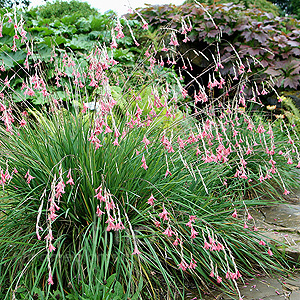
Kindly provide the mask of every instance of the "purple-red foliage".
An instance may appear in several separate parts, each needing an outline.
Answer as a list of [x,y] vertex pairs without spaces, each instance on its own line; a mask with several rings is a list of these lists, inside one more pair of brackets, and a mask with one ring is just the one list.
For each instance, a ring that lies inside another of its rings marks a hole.
[[[296,89],[300,86],[300,21],[289,17],[276,17],[271,13],[267,13],[257,9],[250,8],[242,10],[241,5],[225,4],[217,4],[209,6],[203,4],[202,9],[199,5],[193,4],[187,4],[175,7],[174,5],[154,6],[149,6],[138,11],[143,17],[149,21],[149,27],[155,29],[161,29],[164,25],[176,30],[182,35],[182,19],[186,22],[190,19],[193,25],[193,29],[187,33],[188,39],[188,47],[197,49],[201,51],[215,41],[220,38],[220,45],[219,45],[221,61],[227,61],[230,65],[230,57],[234,56],[236,51],[241,58],[252,56],[253,58],[251,62],[257,59],[264,68],[265,73],[273,76],[277,87]],[[223,74],[233,71],[231,66],[224,64]]]

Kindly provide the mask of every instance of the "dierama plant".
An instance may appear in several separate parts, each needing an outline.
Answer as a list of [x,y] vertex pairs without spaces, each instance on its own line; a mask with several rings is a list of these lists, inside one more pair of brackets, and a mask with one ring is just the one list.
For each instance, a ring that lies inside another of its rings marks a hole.
[[[56,87],[63,89],[68,101],[61,101],[44,80],[37,61],[35,72],[23,80],[22,87],[27,99],[22,109],[10,101],[10,96],[14,91],[9,84],[9,78],[1,79],[1,137],[0,182],[2,186],[0,238],[1,267],[0,290],[4,299],[24,297],[32,300],[39,290],[49,300],[57,293],[64,299],[115,299],[116,295],[122,299],[161,299],[166,293],[173,299],[184,299],[192,281],[199,297],[213,284],[230,291],[241,299],[238,283],[244,275],[251,276],[257,271],[283,271],[288,268],[282,256],[257,227],[249,207],[266,203],[260,196],[266,194],[272,199],[289,193],[294,182],[291,175],[300,166],[299,139],[295,131],[281,120],[272,122],[246,109],[250,101],[259,103],[257,94],[248,101],[245,90],[248,79],[243,62],[238,56],[232,64],[239,80],[234,95],[227,95],[227,101],[212,98],[214,89],[224,90],[227,82],[217,74],[222,65],[217,55],[208,87],[204,87],[194,78],[201,88],[191,99],[181,79],[176,77],[170,84],[164,77],[155,77],[156,70],[163,67],[157,58],[157,51],[169,52],[175,64],[178,35],[171,30],[169,44],[164,39],[161,50],[151,46],[145,51],[146,63],[138,75],[149,79],[140,86],[127,88],[137,72],[134,68],[130,78],[124,80],[124,74],[112,74],[112,68],[118,63],[112,58],[118,42],[124,35],[121,23],[117,18],[110,46],[99,45],[86,57],[87,67],[81,65],[66,51],[62,57],[53,55],[52,60],[56,65]],[[21,36],[28,49],[28,58],[34,55],[22,23],[15,14],[15,41]],[[27,98],[41,92],[49,104],[39,111],[32,107]],[[73,70],[68,83],[64,78],[67,66]],[[188,18],[184,34],[187,39],[191,23]],[[87,89],[93,89],[92,98],[87,101]],[[142,18],[142,30],[148,30],[147,22]],[[133,41],[138,46],[138,39],[130,28]],[[112,92],[118,83],[120,88],[117,94]],[[209,104],[200,109],[197,102]],[[4,22],[14,22],[8,15]],[[193,107],[194,113],[188,113],[188,107]]]

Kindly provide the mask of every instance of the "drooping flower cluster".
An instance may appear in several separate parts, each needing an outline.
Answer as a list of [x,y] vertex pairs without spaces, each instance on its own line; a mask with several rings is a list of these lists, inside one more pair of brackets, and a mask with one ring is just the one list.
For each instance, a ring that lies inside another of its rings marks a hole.
[[101,184],[95,191],[96,195],[94,197],[98,199],[99,201],[99,205],[97,205],[97,209],[96,213],[98,217],[101,217],[106,214],[107,218],[106,224],[107,224],[106,230],[109,231],[113,230],[114,231],[125,229],[125,228],[122,221],[121,222],[120,210],[118,205],[113,199],[113,195],[105,187],[103,188]]

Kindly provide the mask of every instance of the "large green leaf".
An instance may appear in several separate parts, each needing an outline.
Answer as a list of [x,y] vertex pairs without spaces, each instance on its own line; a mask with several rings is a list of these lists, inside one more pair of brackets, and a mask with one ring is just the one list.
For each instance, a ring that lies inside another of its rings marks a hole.
[[104,22],[99,18],[94,17],[91,22],[91,30],[95,31],[99,31],[104,30],[102,29],[106,26],[102,23]]
[[58,35],[57,36],[49,37],[45,37],[44,39],[44,43],[49,47],[55,46],[66,43],[67,41],[67,39],[62,36]]
[[0,61],[4,60],[3,61],[4,65],[9,68],[11,68],[19,63],[19,64],[25,61],[26,55],[22,50],[18,50],[17,52],[11,52],[9,53],[5,52],[1,52],[0,55]]
[[48,102],[48,98],[43,96],[43,94],[39,93],[37,93],[32,100],[32,103],[36,105],[43,105],[47,103]]
[[77,16],[75,15],[66,15],[68,16],[64,16],[61,20],[61,22],[65,24],[66,25],[68,25],[75,24],[77,20]]
[[88,35],[89,39],[92,40],[97,40],[101,33],[100,31],[91,31]]
[[3,52],[9,52],[7,53],[11,52],[11,49],[5,42],[2,47],[1,45],[0,52],[0,53]]
[[54,34],[54,31],[53,30],[48,28],[49,27],[34,27],[32,28],[27,29],[29,30],[27,31],[32,32],[36,31],[39,32],[40,35],[45,36],[49,35]]
[[63,25],[61,21],[59,20],[53,20],[55,21],[49,24],[51,27],[58,28],[62,26]]
[[76,33],[77,32],[77,28],[73,25],[69,25],[67,26],[63,26],[57,30],[56,29],[56,34],[61,34],[65,33],[69,35],[72,35]]
[[42,60],[46,60],[50,59],[52,50],[52,48],[46,44],[42,43],[38,44],[37,45],[37,50],[39,55],[41,59]]
[[14,102],[19,102],[24,101],[24,97],[25,98],[23,94],[23,90],[22,92],[20,88],[14,88],[14,93],[12,94],[12,98]]
[[75,35],[73,36],[71,41],[65,44],[65,46],[67,46],[73,49],[84,49],[88,51],[94,46],[94,42],[89,40],[88,36],[83,34],[79,35]]
[[14,27],[12,23],[7,23],[7,22],[3,24],[3,27],[2,32],[3,36],[7,35],[12,36],[14,35]]
[[131,53],[129,49],[115,49],[114,54],[114,58],[117,60],[124,62],[124,61],[129,62],[133,62],[134,58],[134,56],[132,52]]
[[13,41],[13,37],[8,35],[4,35],[0,40],[0,45],[12,45]]
[[86,33],[90,31],[91,31],[91,22],[82,17],[83,18],[81,18],[77,21],[75,25],[80,33]]

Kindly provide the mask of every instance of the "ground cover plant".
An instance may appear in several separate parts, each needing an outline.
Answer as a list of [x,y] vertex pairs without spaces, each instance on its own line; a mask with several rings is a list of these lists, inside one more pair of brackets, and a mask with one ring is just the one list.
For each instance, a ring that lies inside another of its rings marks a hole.
[[[163,37],[145,48],[139,48],[139,38],[130,27],[130,22],[113,17],[109,43],[97,42],[83,58],[77,58],[69,48],[62,52],[54,46],[49,58],[55,66],[55,86],[61,90],[52,89],[53,84],[45,79],[45,68],[35,53],[22,19],[15,13],[7,12],[1,17],[4,23],[13,24],[14,38],[17,47],[26,49],[30,66],[17,72],[1,69],[6,76],[0,80],[1,141],[0,148],[1,217],[0,222],[0,294],[3,299],[162,299],[186,299],[191,287],[199,299],[213,285],[226,290],[235,299],[242,299],[238,286],[245,276],[252,276],[261,272],[286,272],[288,258],[279,253],[258,228],[251,214],[251,208],[276,198],[289,194],[296,184],[296,167],[300,168],[299,139],[294,125],[281,118],[265,117],[259,95],[275,90],[272,81],[256,82],[246,68],[251,58],[240,56],[238,52],[231,62],[237,71],[235,83],[229,92],[224,88],[225,82],[220,72],[224,63],[216,51],[215,60],[208,69],[211,79],[207,87],[201,83],[201,76],[192,78],[199,91],[190,97],[183,76],[165,69],[159,53],[166,52],[174,65],[179,63],[181,55],[177,60],[178,32],[171,28],[166,30]],[[122,23],[128,25],[128,35],[142,55],[132,66],[114,68],[120,64],[115,56],[120,42],[125,36]],[[140,30],[149,31],[149,24],[137,11]],[[8,76],[19,77],[21,90],[14,89]],[[192,31],[193,23],[187,18],[184,22],[186,34]],[[36,109],[34,102],[37,96],[45,99],[40,109]],[[246,91],[254,86],[253,95],[248,97]],[[210,16],[210,12],[204,9],[203,14]],[[17,97],[23,100],[19,103],[13,100]]]

